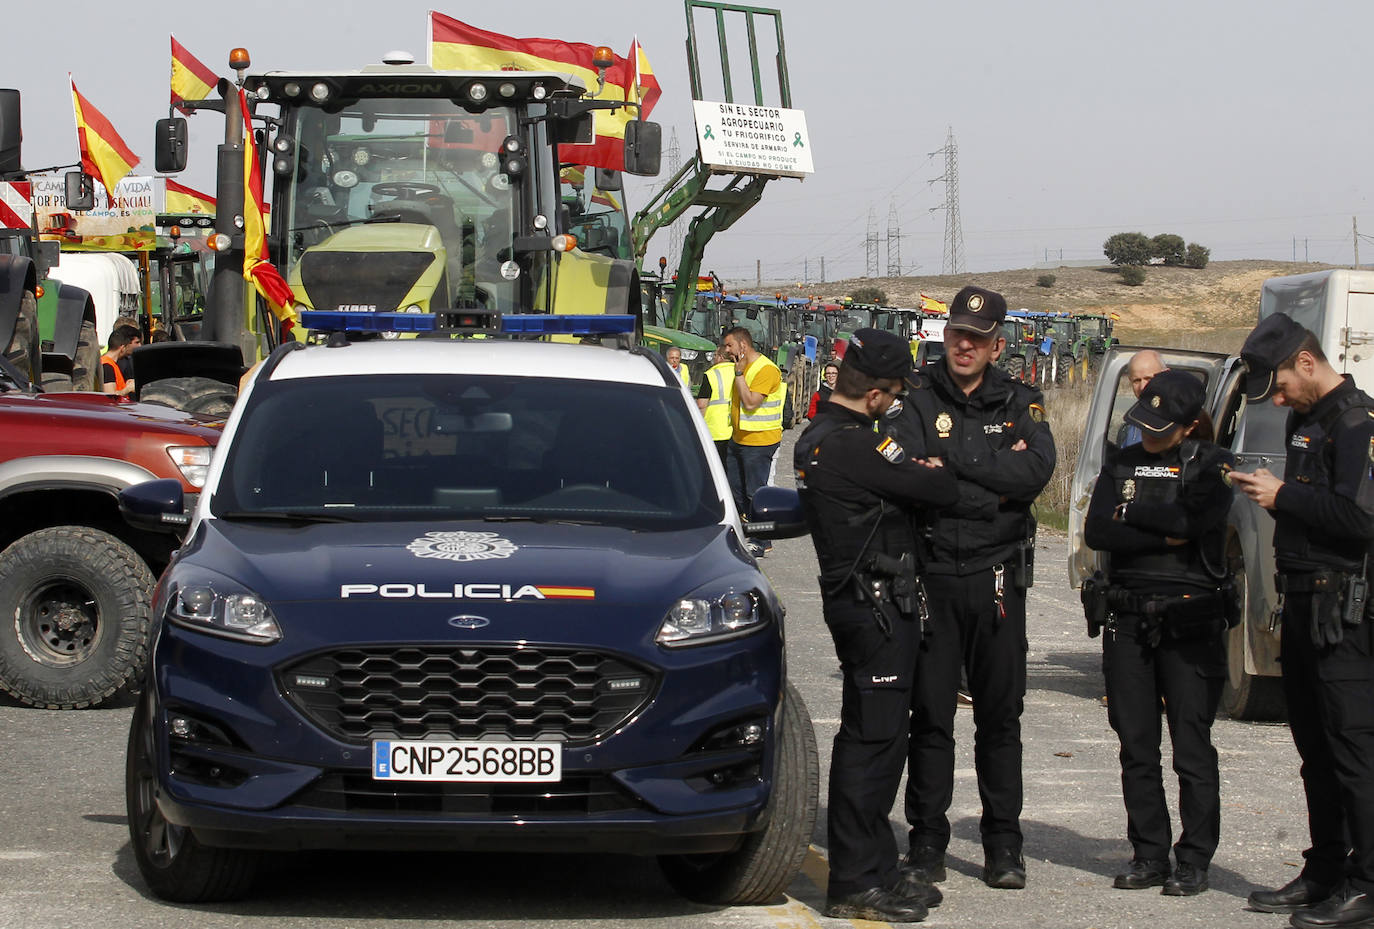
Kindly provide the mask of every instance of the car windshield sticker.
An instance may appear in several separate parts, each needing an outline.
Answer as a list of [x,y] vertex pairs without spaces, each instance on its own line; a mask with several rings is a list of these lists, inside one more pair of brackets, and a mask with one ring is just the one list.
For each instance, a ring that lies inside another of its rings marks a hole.
[[406,548],[418,558],[436,558],[461,562],[508,558],[517,550],[517,546],[493,532],[447,531],[432,531],[409,543]]

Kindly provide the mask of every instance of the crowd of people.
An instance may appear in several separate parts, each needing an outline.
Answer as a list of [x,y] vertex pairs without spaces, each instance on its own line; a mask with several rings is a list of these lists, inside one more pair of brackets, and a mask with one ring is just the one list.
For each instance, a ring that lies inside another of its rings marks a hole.
[[[954,719],[962,676],[972,699],[985,885],[1013,891],[1027,886],[1022,830],[1021,718],[1026,687],[1026,597],[1033,580],[1035,521],[1031,505],[1052,475],[1057,455],[1040,392],[997,369],[1006,301],[994,291],[969,286],[951,302],[942,360],[915,370],[906,340],[872,328],[855,332],[841,361],[828,363],[794,451],[794,471],[818,562],[823,614],[844,677],[829,776],[827,825],[830,871],[825,914],[834,917],[914,923],[941,903],[954,783]],[[1282,622],[1283,683],[1308,806],[1311,840],[1300,875],[1283,887],[1251,893],[1251,909],[1288,915],[1298,929],[1374,926],[1374,625],[1364,617],[1374,525],[1374,400],[1331,366],[1314,335],[1285,315],[1266,318],[1244,342],[1248,400],[1290,408],[1285,474],[1237,471],[1232,454],[1215,443],[1202,381],[1186,370],[1170,370],[1154,350],[1137,351],[1126,370],[1135,401],[1108,450],[1088,508],[1084,538],[1109,567],[1084,583],[1083,601],[1090,634],[1100,636],[1109,722],[1118,737],[1130,859],[1112,886],[1188,897],[1208,890],[1208,869],[1220,841],[1220,771],[1211,735],[1226,672],[1225,634],[1238,609],[1222,545],[1227,513],[1237,490],[1272,514]],[[769,475],[781,441],[783,380],[741,328],[728,331],[696,394],[742,514]],[[1160,748],[1166,722],[1179,786],[1179,828],[1176,839],[1166,802]],[[900,854],[889,820],[904,773],[908,848]]]

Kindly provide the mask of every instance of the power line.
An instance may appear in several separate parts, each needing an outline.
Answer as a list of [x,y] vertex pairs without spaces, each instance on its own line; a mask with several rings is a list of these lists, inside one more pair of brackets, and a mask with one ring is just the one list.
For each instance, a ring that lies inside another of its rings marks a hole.
[[931,184],[944,181],[946,196],[944,205],[930,209],[935,210],[944,209],[946,216],[942,274],[960,274],[964,272],[964,246],[959,207],[957,145],[950,126],[945,145],[941,150],[931,153],[932,157],[943,152],[945,159],[944,176],[931,180]]

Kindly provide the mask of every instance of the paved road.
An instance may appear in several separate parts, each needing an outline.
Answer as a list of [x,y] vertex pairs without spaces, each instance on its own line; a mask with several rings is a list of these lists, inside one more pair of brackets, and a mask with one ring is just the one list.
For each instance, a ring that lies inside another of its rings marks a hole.
[[[650,861],[626,857],[312,854],[282,858],[250,902],[194,908],[172,907],[151,899],[135,868],[124,817],[123,758],[130,707],[61,713],[0,706],[0,927],[269,927],[281,929],[376,925],[394,920],[410,929],[440,925],[586,927],[652,920],[656,927],[797,927],[845,925],[820,916],[825,880],[824,795],[812,853],[785,899],[772,906],[717,910],[675,898]],[[1256,886],[1284,884],[1296,875],[1306,832],[1296,758],[1286,727],[1219,720],[1215,729],[1223,780],[1222,844],[1211,872],[1212,891],[1193,899],[1166,898],[1153,891],[1123,892],[1110,888],[1111,877],[1129,857],[1114,738],[1103,706],[1098,642],[1086,638],[1076,595],[1065,583],[1063,536],[1041,533],[1037,579],[1029,604],[1029,681],[1024,720],[1028,889],[994,892],[980,883],[979,804],[972,770],[972,713],[959,712],[959,754],[947,899],[925,925],[986,928],[1278,927],[1286,918],[1244,911],[1244,896]],[[837,723],[840,678],[821,619],[811,544],[804,538],[777,543],[764,565],[788,605],[789,670],[809,704],[821,746],[823,772]],[[905,834],[899,807],[893,828]]]

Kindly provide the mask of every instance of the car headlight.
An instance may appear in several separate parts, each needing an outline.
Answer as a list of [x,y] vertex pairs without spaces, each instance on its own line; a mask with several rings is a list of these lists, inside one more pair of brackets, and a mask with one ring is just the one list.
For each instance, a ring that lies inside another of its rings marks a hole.
[[657,643],[670,647],[689,646],[750,633],[765,625],[768,617],[760,596],[755,590],[744,592],[732,591],[713,599],[697,598],[683,598],[673,604],[662,622],[656,637]]
[[218,588],[208,583],[179,585],[171,591],[166,611],[167,618],[176,624],[217,635],[258,644],[273,644],[282,638],[280,627],[266,602],[252,593],[242,589],[230,591],[223,584]]
[[168,447],[167,452],[184,478],[191,486],[199,488],[204,486],[208,473],[213,449],[209,446],[192,446],[188,447]]

